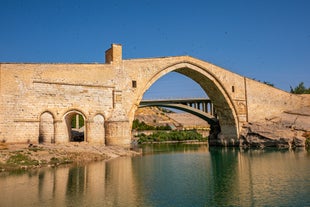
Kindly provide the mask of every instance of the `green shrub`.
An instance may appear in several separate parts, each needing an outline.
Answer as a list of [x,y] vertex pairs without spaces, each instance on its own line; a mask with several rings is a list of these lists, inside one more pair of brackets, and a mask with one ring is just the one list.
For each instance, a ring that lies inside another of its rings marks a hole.
[[196,131],[192,130],[190,131],[173,131],[167,132],[161,131],[148,135],[143,134],[139,135],[138,143],[153,142],[175,141],[185,141],[190,140],[207,141],[207,137],[204,137]]
[[14,165],[23,165],[28,166],[33,165],[37,165],[40,163],[36,160],[33,160],[28,156],[20,153],[12,155],[7,161],[7,164]]
[[[82,115],[78,114],[79,122],[79,128],[80,128],[84,126],[84,119]],[[71,122],[71,128],[75,128],[76,126],[76,116],[73,116]]]
[[304,86],[304,82],[300,82],[302,83],[298,83],[300,84],[294,88],[290,86],[290,90],[291,88],[290,92],[296,94],[310,94],[310,87],[308,88]]
[[49,163],[52,164],[56,164],[60,162],[58,158],[54,157],[51,158]]
[[[133,122],[132,129],[139,130],[137,131],[148,130],[171,130],[171,127],[167,126],[169,125],[163,126],[156,126],[156,127],[148,125],[144,122],[143,121],[141,122],[137,119],[136,118]],[[155,121],[156,123],[156,120]]]

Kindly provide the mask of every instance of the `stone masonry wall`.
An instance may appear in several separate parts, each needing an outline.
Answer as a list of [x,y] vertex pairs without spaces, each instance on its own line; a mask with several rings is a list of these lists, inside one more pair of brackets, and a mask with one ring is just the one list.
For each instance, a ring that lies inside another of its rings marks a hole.
[[231,139],[238,139],[241,128],[244,123],[262,120],[267,116],[281,113],[286,110],[294,109],[309,105],[309,98],[291,94],[244,77],[204,61],[187,56],[143,59],[122,60],[122,49],[121,45],[114,44],[106,53],[107,59],[105,64],[0,64],[0,141],[13,142],[38,142],[40,130],[44,128],[40,122],[42,114],[50,113],[54,124],[54,137],[48,132],[49,136],[54,138],[57,143],[68,142],[68,128],[66,116],[71,113],[81,114],[85,119],[85,141],[121,145],[129,145],[131,136],[131,126],[135,112],[146,90],[161,77],[172,71],[176,71],[193,79],[205,90],[216,108],[222,129],[222,136]]
[[279,115],[285,111],[298,110],[304,107],[310,107],[310,97],[301,95],[292,94],[281,90],[256,81],[250,79],[246,79],[247,96],[248,112],[249,122],[259,122],[265,120],[265,118]]
[[[85,122],[91,122],[94,116],[101,113],[106,119],[110,116],[113,109],[113,93],[114,89],[113,80],[109,79],[113,73],[110,67],[99,66],[95,65],[67,65],[45,64],[1,64],[1,71],[1,129],[0,140],[4,140],[8,142],[23,142],[27,141],[36,142],[38,138],[40,116],[43,112],[47,111],[53,114],[54,121],[64,121],[64,115],[68,112],[74,110],[81,112],[86,118]],[[105,77],[103,80],[99,78],[100,76]]]

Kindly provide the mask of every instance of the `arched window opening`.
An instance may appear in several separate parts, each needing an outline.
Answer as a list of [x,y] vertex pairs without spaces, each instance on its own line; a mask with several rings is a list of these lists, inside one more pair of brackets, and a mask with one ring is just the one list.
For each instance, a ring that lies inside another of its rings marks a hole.
[[71,142],[81,142],[86,141],[85,138],[85,120],[82,114],[78,112],[74,111],[69,113],[68,113],[65,118],[66,120],[68,130],[69,140]]

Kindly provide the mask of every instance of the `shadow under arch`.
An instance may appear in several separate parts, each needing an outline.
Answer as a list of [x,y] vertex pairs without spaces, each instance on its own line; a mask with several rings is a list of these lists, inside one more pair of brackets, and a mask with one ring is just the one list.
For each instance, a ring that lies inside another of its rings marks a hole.
[[63,117],[64,117],[65,123],[67,128],[68,136],[68,141],[73,142],[78,142],[87,141],[86,132],[86,117],[83,112],[82,112],[79,110],[73,109],[66,112]]
[[[237,140],[239,136],[238,125],[238,118],[232,100],[223,86],[213,73],[208,70],[209,69],[187,61],[181,61],[183,62],[176,63],[162,69],[151,77],[147,83],[139,96],[137,101],[136,106],[138,106],[142,99],[144,94],[158,79],[172,71],[177,72],[186,76],[198,83],[212,101],[213,105],[217,112],[217,116],[221,130],[220,130],[223,136],[228,139],[232,138]],[[218,139],[218,131],[214,134],[210,135],[210,139]]]

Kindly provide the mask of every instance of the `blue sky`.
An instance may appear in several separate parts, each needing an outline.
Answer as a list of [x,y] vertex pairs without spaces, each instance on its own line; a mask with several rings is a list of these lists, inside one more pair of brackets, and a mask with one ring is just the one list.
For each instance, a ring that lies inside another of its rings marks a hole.
[[[310,88],[310,0],[194,0],[188,1],[178,0],[174,1],[164,0],[108,0],[74,0],[0,0],[0,62],[40,62],[89,63],[93,62],[104,63],[104,51],[109,48],[112,43],[119,43],[123,45],[123,59],[150,57],[189,55],[212,63],[244,76],[258,80],[271,82],[278,88],[289,91],[290,85],[294,87],[302,81]],[[149,97],[188,96],[201,96],[201,90],[193,83],[182,77],[171,74],[151,87],[148,93]]]

